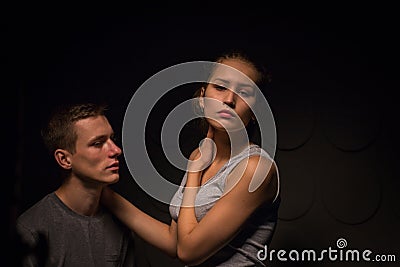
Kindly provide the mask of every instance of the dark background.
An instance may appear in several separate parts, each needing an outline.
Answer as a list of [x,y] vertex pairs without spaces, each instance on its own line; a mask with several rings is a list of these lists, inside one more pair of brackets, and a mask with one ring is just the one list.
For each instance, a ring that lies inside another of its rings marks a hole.
[[[399,224],[400,220],[398,155],[399,141],[397,101],[394,94],[398,89],[398,20],[393,8],[370,6],[341,8],[329,6],[325,8],[274,12],[261,9],[248,10],[238,7],[233,10],[207,10],[203,13],[175,13],[132,10],[131,15],[86,13],[78,14],[60,9],[49,12],[38,9],[4,9],[2,18],[3,105],[3,201],[6,205],[4,223],[8,239],[5,259],[13,258],[14,252],[13,226],[16,216],[59,185],[52,157],[48,157],[41,141],[39,131],[51,110],[62,103],[85,101],[107,102],[110,107],[109,118],[116,132],[120,137],[125,110],[136,89],[145,81],[159,71],[179,63],[198,60],[211,60],[222,51],[234,47],[244,48],[265,63],[272,75],[272,81],[266,95],[276,120],[278,142],[276,156],[281,177],[282,203],[279,216],[279,224],[270,249],[318,249],[336,248],[336,239],[345,238],[349,248],[363,250],[368,248],[375,254],[394,254],[399,261]],[[170,221],[167,206],[154,200],[141,190],[130,176],[127,168],[123,166],[120,181],[114,188],[148,213],[166,222]],[[141,266],[181,266],[177,263],[138,239],[136,255]],[[158,103],[150,124],[152,133],[156,132],[163,117],[174,104],[191,97],[192,92],[182,90],[171,94]],[[271,266],[354,266],[355,262],[280,262],[275,257]],[[162,156],[153,161],[158,170],[178,182],[182,173],[171,167]],[[157,138],[148,138],[150,155],[160,155],[162,151]],[[195,135],[183,148],[186,154],[197,141]],[[395,266],[392,262],[381,266]]]

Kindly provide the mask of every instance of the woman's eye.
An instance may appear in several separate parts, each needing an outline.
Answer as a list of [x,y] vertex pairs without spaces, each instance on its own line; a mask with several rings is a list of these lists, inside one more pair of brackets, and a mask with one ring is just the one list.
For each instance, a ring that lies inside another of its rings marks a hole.
[[240,91],[239,94],[243,96],[247,96],[250,94],[248,92],[244,91]]
[[226,90],[228,88],[219,85],[215,85],[215,88],[220,91]]

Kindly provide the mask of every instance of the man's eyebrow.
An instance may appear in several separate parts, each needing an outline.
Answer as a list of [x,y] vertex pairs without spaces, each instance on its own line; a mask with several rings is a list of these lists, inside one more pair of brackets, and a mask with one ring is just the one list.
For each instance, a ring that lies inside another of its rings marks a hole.
[[100,135],[94,136],[89,139],[89,142],[91,142],[101,139],[108,138],[108,135],[107,134],[104,134]]

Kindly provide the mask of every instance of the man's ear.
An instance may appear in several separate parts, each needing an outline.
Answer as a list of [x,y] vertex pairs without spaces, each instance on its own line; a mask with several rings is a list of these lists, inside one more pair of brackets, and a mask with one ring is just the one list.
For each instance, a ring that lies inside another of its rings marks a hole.
[[54,153],[54,155],[55,159],[60,166],[64,169],[68,170],[71,169],[71,154],[66,150],[61,149],[57,149]]

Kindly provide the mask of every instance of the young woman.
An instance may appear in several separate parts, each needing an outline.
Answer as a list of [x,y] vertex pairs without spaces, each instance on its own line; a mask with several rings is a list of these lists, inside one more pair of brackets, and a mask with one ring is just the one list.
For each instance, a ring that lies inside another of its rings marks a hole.
[[171,224],[167,225],[145,214],[121,196],[109,189],[104,190],[102,200],[127,226],[146,241],[174,257],[178,257],[184,264],[192,266],[266,266],[259,258],[257,253],[270,243],[276,226],[279,203],[279,179],[276,166],[272,158],[248,136],[257,124],[254,112],[258,101],[259,92],[254,85],[263,82],[264,72],[255,64],[241,53],[231,53],[218,58],[208,82],[196,92],[199,110],[204,114],[203,123],[207,130],[207,137],[199,148],[195,149],[190,156],[187,171],[182,180],[181,187],[175,194],[170,204]]

